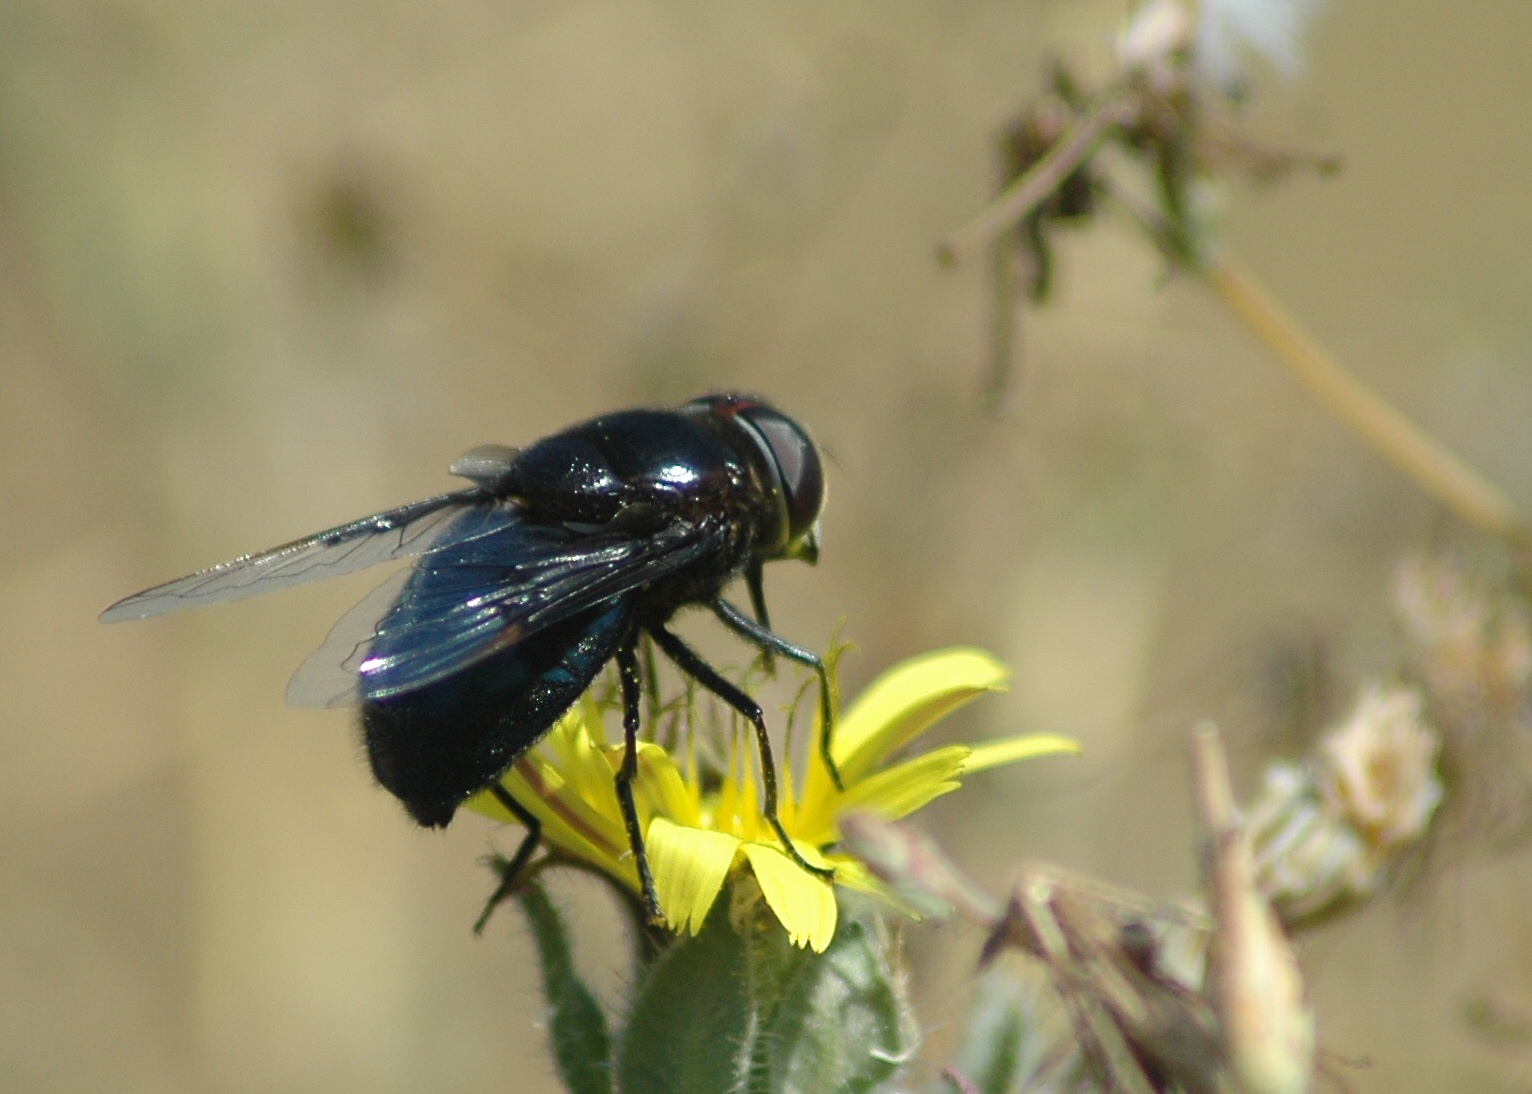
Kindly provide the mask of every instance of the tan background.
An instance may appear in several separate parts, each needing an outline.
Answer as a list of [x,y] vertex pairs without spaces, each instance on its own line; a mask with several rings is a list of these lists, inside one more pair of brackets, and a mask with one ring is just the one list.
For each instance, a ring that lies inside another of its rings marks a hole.
[[[986,199],[990,134],[1035,88],[1050,50],[1096,63],[1121,3],[698,3],[694,1],[178,4],[12,0],[0,10],[0,1090],[23,1091],[552,1091],[526,934],[510,914],[477,941],[468,930],[489,882],[475,861],[497,837],[475,817],[438,836],[419,832],[369,779],[346,715],[284,709],[284,679],[369,579],[129,627],[98,627],[99,609],[140,586],[445,487],[451,458],[482,441],[521,443],[600,410],[735,386],[766,392],[809,424],[836,459],[821,567],[778,566],[768,580],[780,629],[822,647],[840,620],[863,649],[847,666],[848,691],[895,658],[948,642],[982,642],[1017,666],[1016,688],[953,727],[969,737],[1033,728],[1077,733],[1087,757],[990,775],[928,817],[966,865],[998,887],[1017,858],[1039,855],[1165,894],[1193,884],[1183,733],[1197,716],[1222,717],[1246,779],[1294,721],[1282,684],[1318,651],[1333,708],[1395,655],[1385,596],[1395,559],[1453,525],[1311,404],[1195,285],[1160,282],[1158,264],[1118,225],[1066,245],[1058,306],[1028,325],[1029,371],[1011,417],[994,422],[975,409],[987,301],[980,270],[938,271],[932,243]],[[1345,152],[1344,176],[1231,199],[1233,245],[1362,373],[1532,506],[1532,139],[1532,6],[1347,0],[1319,20],[1306,83],[1257,115],[1262,133]],[[1465,1033],[1463,1003],[1480,989],[1532,996],[1527,860],[1473,858],[1425,892],[1328,931],[1306,953],[1326,1047],[1376,1065],[1350,1077],[1357,1091],[1507,1090],[1527,1085],[1532,1050],[1485,1048]],[[975,936],[957,929],[913,943],[933,1047],[915,1067],[924,1085],[960,1012]],[[599,895],[566,885],[592,969],[616,969],[622,956]]]

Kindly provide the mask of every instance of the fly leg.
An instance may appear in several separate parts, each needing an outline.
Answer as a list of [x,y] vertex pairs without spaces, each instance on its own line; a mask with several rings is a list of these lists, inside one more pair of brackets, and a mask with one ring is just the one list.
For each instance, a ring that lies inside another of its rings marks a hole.
[[789,857],[800,867],[820,877],[834,878],[834,868],[815,867],[804,859],[788,835],[779,817],[776,771],[763,712],[750,696],[723,677],[675,635],[662,626],[655,625],[648,628],[654,640],[679,668],[736,710],[753,725],[757,737],[765,799],[763,811]]
[[515,799],[501,782],[497,781],[489,787],[492,796],[526,828],[526,833],[516,852],[502,870],[500,884],[487,901],[484,908],[474,926],[474,933],[481,934],[490,917],[498,905],[512,895],[528,862],[538,846],[541,836],[541,823],[533,813]]
[[789,642],[772,632],[764,621],[764,610],[757,610],[762,622],[752,620],[729,602],[720,598],[711,602],[710,606],[721,622],[740,636],[768,654],[775,653],[814,670],[819,680],[821,727],[818,749],[837,789],[843,792],[845,787],[832,751],[833,709],[828,673],[823,659],[812,652]]
[[[756,621],[760,627],[769,631],[771,627],[763,586],[763,564],[759,557],[754,557],[747,566],[745,574],[747,587]],[[768,669],[772,668],[772,651],[763,648],[762,655]]]
[[641,719],[642,678],[636,653],[637,631],[619,647],[616,656],[623,694],[625,745],[624,759],[616,778],[616,790],[640,879],[645,913],[651,925],[662,926],[665,922],[659,903],[637,811],[632,785],[638,770],[638,747],[637,735]]

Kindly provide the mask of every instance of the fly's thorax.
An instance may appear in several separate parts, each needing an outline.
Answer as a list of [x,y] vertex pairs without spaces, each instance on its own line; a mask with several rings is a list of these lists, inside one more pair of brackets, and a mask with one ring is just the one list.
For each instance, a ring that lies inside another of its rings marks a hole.
[[556,434],[527,448],[518,457],[506,479],[505,492],[522,500],[534,514],[551,519],[595,525],[618,521],[635,533],[683,522],[692,523],[719,516],[756,522],[756,474],[733,445],[706,424],[675,411],[636,410],[603,416]]

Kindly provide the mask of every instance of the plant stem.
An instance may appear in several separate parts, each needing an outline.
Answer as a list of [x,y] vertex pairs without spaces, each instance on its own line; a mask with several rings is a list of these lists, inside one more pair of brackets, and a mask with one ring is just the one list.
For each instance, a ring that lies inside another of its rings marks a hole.
[[947,236],[938,246],[938,259],[944,266],[953,266],[965,260],[973,251],[1019,223],[1029,212],[1048,197],[1095,149],[1113,127],[1129,120],[1137,106],[1131,96],[1120,94],[1105,99],[1071,127],[1049,151],[1001,192],[994,201],[961,228]]
[[1532,543],[1532,530],[1509,498],[1474,469],[1359,380],[1306,331],[1248,272],[1227,257],[1206,267],[1201,275],[1211,289],[1327,408],[1372,444],[1378,451],[1466,521],[1485,532],[1508,539],[1520,547]]

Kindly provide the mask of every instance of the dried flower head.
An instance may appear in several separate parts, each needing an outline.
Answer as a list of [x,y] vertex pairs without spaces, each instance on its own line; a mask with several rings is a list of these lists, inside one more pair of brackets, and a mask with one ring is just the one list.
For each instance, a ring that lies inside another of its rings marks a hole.
[[1336,809],[1362,838],[1374,869],[1380,868],[1402,847],[1421,839],[1443,794],[1435,769],[1440,743],[1437,733],[1423,722],[1419,692],[1407,687],[1384,688],[1373,686],[1365,692],[1349,720],[1324,738],[1319,749],[1326,768],[1325,788]]
[[1380,894],[1403,857],[1424,838],[1444,793],[1436,769],[1441,738],[1422,716],[1420,694],[1410,687],[1372,687],[1364,693],[1350,717],[1326,734],[1308,764],[1276,762],[1266,768],[1261,789],[1249,809],[1247,825],[1254,851],[1258,884],[1289,927],[1304,925],[1338,908]]

